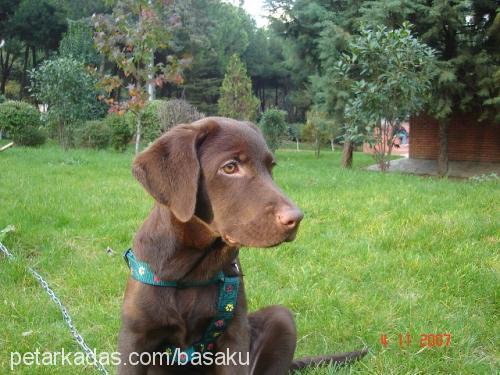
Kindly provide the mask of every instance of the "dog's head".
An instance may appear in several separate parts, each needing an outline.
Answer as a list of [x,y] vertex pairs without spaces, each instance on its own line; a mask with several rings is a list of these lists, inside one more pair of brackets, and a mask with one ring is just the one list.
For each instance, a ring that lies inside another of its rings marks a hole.
[[273,246],[285,241],[293,240],[303,215],[301,211],[281,192],[272,179],[272,169],[275,164],[274,157],[268,148],[258,128],[253,124],[225,118],[212,117],[203,119],[188,125],[178,125],[159,138],[135,159],[133,166],[133,174],[157,202],[168,207],[176,218],[182,222],[187,222],[195,216],[205,222],[209,228],[230,245],[265,247]]

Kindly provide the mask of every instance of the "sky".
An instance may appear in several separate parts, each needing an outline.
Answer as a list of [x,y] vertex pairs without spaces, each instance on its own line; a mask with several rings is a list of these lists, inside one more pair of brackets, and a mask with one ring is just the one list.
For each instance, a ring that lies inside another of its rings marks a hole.
[[[267,19],[265,18],[266,12],[264,8],[264,0],[245,0],[243,8],[255,19],[258,27],[262,27],[267,25]],[[234,5],[239,6],[239,0],[231,0],[227,1]]]

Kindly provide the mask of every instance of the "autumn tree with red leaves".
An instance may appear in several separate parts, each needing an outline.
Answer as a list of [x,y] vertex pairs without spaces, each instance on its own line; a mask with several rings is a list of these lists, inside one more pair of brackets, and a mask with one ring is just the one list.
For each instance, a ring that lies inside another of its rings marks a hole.
[[[180,84],[183,80],[181,73],[185,65],[189,63],[189,58],[179,58],[173,55],[168,55],[165,62],[156,62],[154,58],[156,50],[171,50],[172,36],[172,30],[180,25],[180,17],[176,14],[173,0],[120,0],[116,4],[111,15],[101,15],[93,16],[95,31],[94,39],[97,49],[105,55],[107,59],[115,64],[119,70],[119,74],[115,75],[107,74],[101,77],[100,86],[107,95],[102,97],[110,107],[110,111],[122,114],[128,111],[134,113],[136,125],[135,152],[139,153],[141,137],[141,113],[149,98],[147,89],[148,85],[161,86],[166,83]],[[117,89],[126,87],[128,94],[128,99],[124,100],[112,96]]]

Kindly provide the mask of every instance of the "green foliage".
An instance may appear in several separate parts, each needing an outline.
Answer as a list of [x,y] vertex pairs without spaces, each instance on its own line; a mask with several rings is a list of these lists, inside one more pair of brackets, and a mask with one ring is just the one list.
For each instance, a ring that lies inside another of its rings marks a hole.
[[259,126],[263,134],[267,144],[270,149],[273,153],[278,149],[283,139],[286,137],[288,128],[286,122],[286,112],[275,108],[271,108],[264,112],[259,123]]
[[86,122],[76,130],[76,144],[78,147],[82,147],[100,149],[104,149],[108,147],[111,141],[112,131],[107,122],[102,120],[92,120]]
[[306,113],[307,119],[306,125],[302,129],[302,138],[307,141],[315,143],[315,153],[316,157],[319,157],[321,148],[322,145],[329,141],[333,144],[335,138],[339,135],[340,131],[338,123],[331,118],[323,111],[316,107],[314,107]]
[[63,14],[47,0],[22,0],[12,17],[9,26],[16,36],[28,46],[35,48],[40,48],[47,51],[56,49],[62,34],[66,29],[66,22]]
[[0,104],[4,103],[6,100],[5,96],[0,94]]
[[99,62],[99,56],[93,42],[93,37],[94,31],[89,19],[82,19],[77,21],[68,20],[68,29],[61,40],[59,48],[59,53],[61,57],[69,57],[82,62],[86,65],[92,65],[97,66]]
[[21,89],[21,85],[17,81],[13,80],[10,80],[6,83],[5,88],[5,94],[6,98],[14,100],[18,99],[20,96]]
[[84,121],[101,117],[105,111],[104,105],[97,100],[96,78],[87,70],[82,62],[66,57],[51,60],[47,60],[36,69],[30,72],[31,80],[31,86],[30,90],[37,101],[48,105],[48,120],[55,123],[59,130],[59,142],[64,147],[69,147],[70,139],[68,129],[69,125]]
[[346,134],[350,141],[356,141],[361,137],[374,147],[374,156],[383,171],[389,167],[391,150],[400,125],[410,116],[419,112],[429,100],[431,89],[431,82],[436,71],[436,64],[433,50],[412,36],[409,23],[404,23],[400,29],[390,30],[382,26],[374,28],[362,27],[359,35],[350,39],[347,53],[342,53],[326,72],[329,79],[323,85],[322,90],[329,91],[331,80],[345,92],[343,114],[347,128]]
[[104,120],[110,129],[111,133],[110,145],[116,150],[121,152],[125,151],[134,134],[133,129],[133,116],[127,114],[121,115],[114,113],[109,113]]
[[368,1],[362,10],[363,19],[372,23],[384,24],[393,27],[398,26],[404,20],[412,21],[416,33],[422,40],[437,51],[439,75],[433,86],[433,99],[428,109],[436,119],[445,120],[456,111],[478,113],[482,119],[495,119],[500,122],[500,101],[494,99],[500,97],[500,78],[494,74],[500,70],[500,13],[498,13],[498,2],[494,0],[470,1],[466,0],[424,2],[426,1],[410,2],[403,0],[391,0],[391,10],[387,9],[387,1]]
[[32,126],[24,126],[17,128],[13,135],[13,141],[18,145],[35,147],[44,144],[46,141],[46,135],[44,131],[39,128]]
[[252,93],[252,84],[250,79],[247,75],[246,69],[238,56],[235,53],[231,58],[228,64],[227,71],[221,89],[221,96],[218,103],[219,115],[236,119],[253,121],[256,117],[259,105],[259,100]]
[[24,128],[33,128],[38,129],[41,125],[40,112],[32,105],[28,103],[20,101],[7,101],[0,104],[0,131],[13,139],[18,134],[22,133]]
[[[146,0],[120,0],[115,3],[112,15],[99,15],[94,18],[95,36],[95,42],[98,50],[114,63],[127,79],[125,80],[119,75],[106,75],[101,79],[100,84],[109,97],[108,102],[111,106],[111,110],[121,113],[129,110],[136,115],[136,153],[139,152],[142,129],[140,112],[145,106],[149,96],[146,90],[147,84],[161,86],[165,83],[180,84],[182,80],[181,72],[184,66],[189,62],[189,58],[177,59],[175,55],[167,55],[165,62],[154,62],[154,53],[161,49],[175,48],[172,42],[172,36],[170,29],[178,26],[180,22],[172,3],[159,0],[152,1]],[[114,90],[127,86],[129,99],[122,102],[116,101],[111,97]]]
[[141,111],[140,115],[143,132],[143,139],[146,144],[153,142],[157,137],[161,135],[161,124],[159,116],[159,109],[163,102],[162,100],[153,100],[147,102],[145,106]]

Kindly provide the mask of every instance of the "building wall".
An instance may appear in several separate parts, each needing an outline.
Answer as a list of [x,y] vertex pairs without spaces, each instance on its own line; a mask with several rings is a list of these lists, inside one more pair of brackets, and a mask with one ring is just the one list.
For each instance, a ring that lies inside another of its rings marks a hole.
[[[449,160],[466,161],[495,162],[500,162],[500,124],[494,124],[476,121],[473,116],[467,115],[453,116],[449,126],[448,137],[448,152]],[[410,120],[410,149],[409,154],[410,158],[423,159],[437,159],[439,151],[438,122],[429,116],[421,115]]]

